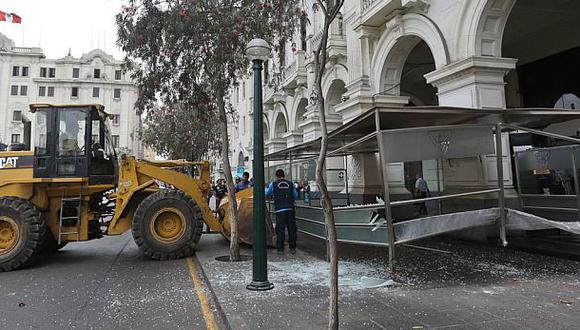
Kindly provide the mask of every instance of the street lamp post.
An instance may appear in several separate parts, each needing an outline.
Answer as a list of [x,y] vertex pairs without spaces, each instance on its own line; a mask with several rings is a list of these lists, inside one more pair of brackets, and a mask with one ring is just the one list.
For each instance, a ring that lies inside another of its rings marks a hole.
[[267,270],[267,254],[265,216],[265,206],[264,153],[263,130],[262,120],[263,116],[262,91],[262,76],[263,62],[267,59],[271,52],[271,48],[266,40],[258,39],[254,39],[247,44],[246,53],[249,59],[253,62],[254,84],[254,121],[253,164],[254,187],[253,192],[253,273],[252,282],[247,285],[247,289],[257,291],[270,290],[275,286],[268,281]]

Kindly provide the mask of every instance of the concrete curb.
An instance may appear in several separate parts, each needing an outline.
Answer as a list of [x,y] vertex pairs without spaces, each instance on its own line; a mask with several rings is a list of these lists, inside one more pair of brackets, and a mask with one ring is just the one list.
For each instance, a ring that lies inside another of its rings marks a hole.
[[203,282],[206,283],[208,296],[210,300],[211,305],[215,308],[216,312],[216,326],[221,329],[231,330],[231,327],[224,311],[220,304],[218,299],[206,274],[204,268],[197,255],[193,255],[192,259]]

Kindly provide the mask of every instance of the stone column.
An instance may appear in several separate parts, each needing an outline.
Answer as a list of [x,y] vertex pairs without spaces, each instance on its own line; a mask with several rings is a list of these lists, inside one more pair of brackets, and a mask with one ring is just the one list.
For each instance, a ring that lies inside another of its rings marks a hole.
[[344,96],[344,102],[336,108],[337,113],[341,114],[344,122],[345,122],[370,109],[374,106],[373,91],[370,82],[370,62],[373,55],[373,45],[379,31],[377,27],[372,27],[359,24],[355,26],[354,14],[345,20],[347,34],[348,54],[347,62],[349,69],[349,80],[346,86],[347,92]]
[[284,140],[286,140],[288,149],[289,148],[300,144],[303,142],[303,133],[298,130],[299,131],[295,131],[289,132],[287,133],[282,136]]
[[[452,106],[485,109],[506,109],[505,86],[504,78],[509,71],[515,68],[517,59],[482,56],[474,56],[456,62],[425,75],[427,82],[433,84],[438,90],[439,104],[443,106]],[[454,160],[444,163],[443,170],[445,174],[445,184],[450,187],[497,187],[497,173],[495,155],[489,155],[476,158]],[[504,182],[506,186],[513,186],[509,145],[509,134],[502,134],[504,161]]]
[[506,109],[505,92],[505,86],[504,77],[510,70],[515,69],[517,59],[478,56],[474,56],[451,64],[425,75],[426,81],[438,89],[439,105],[487,109]]

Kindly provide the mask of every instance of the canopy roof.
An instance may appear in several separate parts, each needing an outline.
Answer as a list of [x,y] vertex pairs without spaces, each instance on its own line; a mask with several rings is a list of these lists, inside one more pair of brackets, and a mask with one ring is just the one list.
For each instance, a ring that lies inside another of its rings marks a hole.
[[[405,129],[465,125],[488,125],[507,124],[532,129],[543,129],[552,124],[580,119],[580,111],[563,109],[535,108],[496,110],[449,107],[431,107],[412,107],[374,108],[364,113],[329,133],[329,139],[328,156],[336,156],[378,152],[378,145],[376,135],[379,131]],[[321,138],[314,140],[267,155],[265,160],[283,160],[288,159],[290,155],[294,160],[313,158],[319,154]]]

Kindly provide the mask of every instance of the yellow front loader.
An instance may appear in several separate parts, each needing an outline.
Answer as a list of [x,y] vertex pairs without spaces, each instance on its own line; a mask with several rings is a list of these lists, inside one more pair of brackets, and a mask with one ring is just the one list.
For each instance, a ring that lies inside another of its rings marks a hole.
[[[29,109],[36,116],[33,151],[17,151],[23,146],[17,146],[6,152],[0,152],[0,271],[10,271],[30,264],[42,253],[56,251],[70,242],[85,241],[100,238],[104,235],[119,235],[131,230],[136,243],[144,254],[154,259],[173,259],[192,255],[203,231],[204,223],[212,230],[229,237],[229,219],[217,216],[210,210],[207,200],[211,188],[209,162],[164,161],[150,162],[124,156],[118,159],[112,144],[108,123],[109,116],[101,105],[87,105],[59,106],[34,103]],[[236,198],[250,198],[247,191]],[[243,237],[251,237],[250,233],[241,233]],[[246,216],[240,221],[251,221]]]

